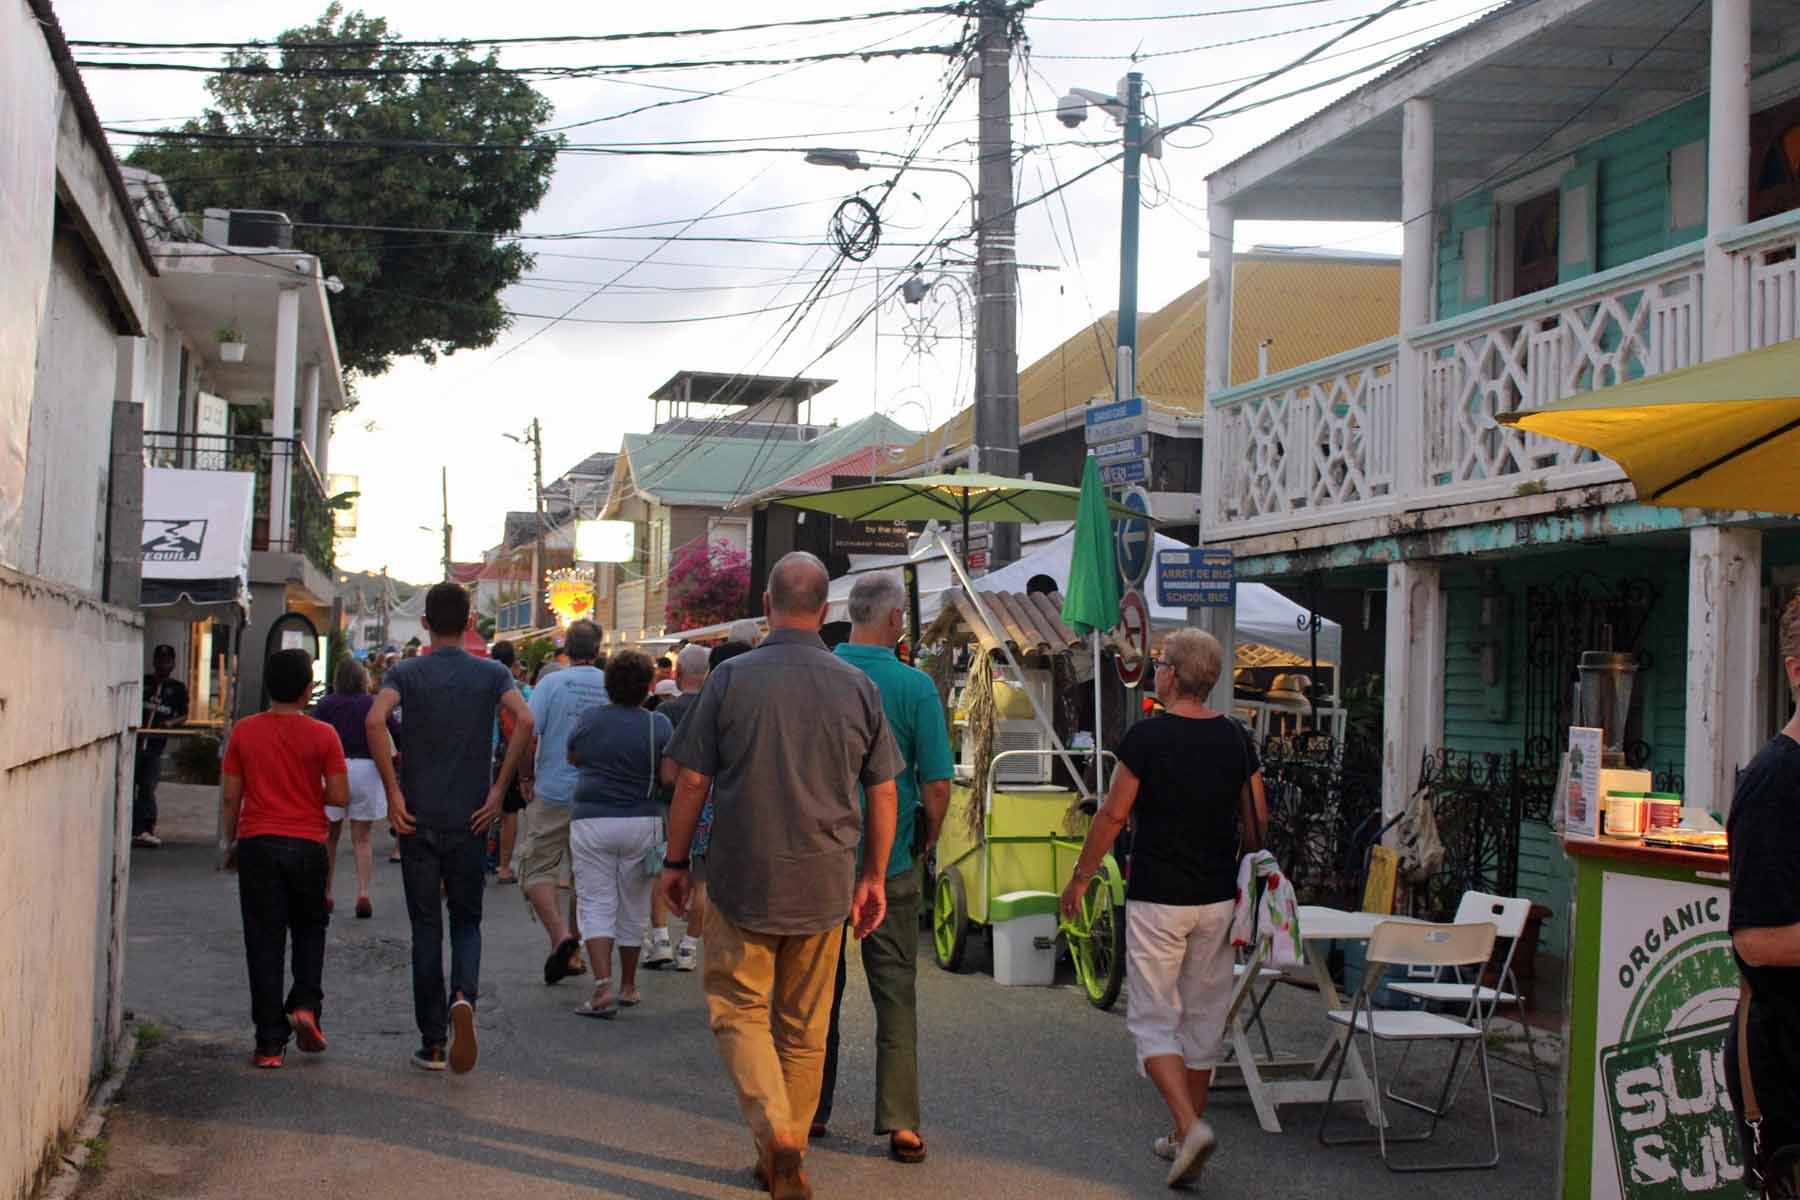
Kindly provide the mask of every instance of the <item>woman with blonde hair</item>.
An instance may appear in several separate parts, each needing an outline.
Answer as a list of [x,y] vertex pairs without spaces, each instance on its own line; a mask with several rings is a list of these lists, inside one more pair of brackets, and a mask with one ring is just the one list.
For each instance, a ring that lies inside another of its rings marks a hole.
[[1258,756],[1245,728],[1206,704],[1223,668],[1222,645],[1208,633],[1184,628],[1167,638],[1155,670],[1155,687],[1166,711],[1131,727],[1122,742],[1105,804],[1097,813],[1061,903],[1070,916],[1128,819],[1135,818],[1127,888],[1127,971],[1131,1000],[1127,1024],[1135,1043],[1140,1073],[1151,1079],[1171,1112],[1173,1134],[1155,1139],[1154,1153],[1172,1161],[1166,1182],[1176,1188],[1196,1181],[1216,1142],[1204,1115],[1213,1070],[1222,1055],[1225,1022],[1233,986],[1233,955],[1230,936],[1239,852],[1260,849],[1266,816]]

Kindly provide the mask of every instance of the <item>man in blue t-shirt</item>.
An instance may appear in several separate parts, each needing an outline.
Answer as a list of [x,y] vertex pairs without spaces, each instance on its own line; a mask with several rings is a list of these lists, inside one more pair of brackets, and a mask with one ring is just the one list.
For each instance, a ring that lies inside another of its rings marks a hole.
[[569,665],[541,678],[529,701],[537,728],[537,752],[522,768],[532,796],[526,811],[520,870],[520,885],[550,940],[551,952],[542,972],[546,985],[583,972],[580,937],[572,886],[566,922],[558,903],[557,888],[569,887],[572,869],[570,842],[571,808],[579,775],[568,759],[568,739],[583,713],[608,703],[603,672],[598,665],[603,630],[594,621],[582,619],[570,624],[563,642]]
[[[502,815],[506,792],[533,737],[534,720],[505,665],[468,653],[462,646],[470,605],[468,593],[455,583],[433,585],[426,597],[424,624],[430,635],[430,653],[400,662],[388,672],[365,722],[371,752],[386,789],[389,820],[400,840],[403,882],[412,929],[412,968],[415,1014],[422,1040],[412,1062],[424,1070],[471,1071],[477,1056],[474,1020],[478,991],[486,832]],[[515,722],[497,773],[490,750],[491,729],[502,708]],[[396,775],[386,720],[401,705],[406,713],[397,738],[403,766]],[[442,906],[447,901],[451,950],[449,997],[444,989]]]
[[[894,649],[904,630],[905,592],[897,574],[887,572],[862,575],[850,592],[848,606],[853,625],[849,642],[836,646],[835,655],[865,671],[877,685],[888,725],[903,764],[897,779],[897,826],[887,872],[886,918],[863,943],[861,956],[877,1016],[875,1133],[888,1133],[890,1156],[903,1163],[923,1161],[917,1052],[916,970],[921,887],[916,862],[937,840],[949,803],[954,764],[942,701],[930,676],[899,661]],[[845,959],[840,956],[820,1103],[813,1121],[815,1134],[822,1133],[829,1122],[836,1080],[840,1009],[846,981]]]

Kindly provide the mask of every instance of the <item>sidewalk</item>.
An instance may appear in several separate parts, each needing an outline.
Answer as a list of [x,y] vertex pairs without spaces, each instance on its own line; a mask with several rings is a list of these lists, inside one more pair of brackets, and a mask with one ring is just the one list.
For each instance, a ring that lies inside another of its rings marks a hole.
[[[408,938],[397,868],[385,863],[386,833],[378,830],[374,919],[350,919],[353,867],[345,845],[326,963],[325,1055],[291,1054],[283,1072],[253,1072],[234,879],[212,870],[212,847],[174,839],[164,849],[133,854],[127,1001],[151,1033],[107,1126],[105,1159],[82,1193],[103,1200],[187,1197],[400,1198],[447,1187],[471,1197],[749,1197],[750,1144],[706,1027],[698,974],[645,973],[645,1004],[610,1022],[581,1021],[568,1011],[586,995],[580,981],[545,988],[539,970],[548,945],[512,886],[487,889],[479,1070],[468,1076],[426,1075],[406,1063],[416,1040],[410,1009]],[[921,950],[920,998],[929,1162],[908,1168],[887,1161],[884,1138],[872,1137],[873,1028],[867,996],[853,964],[835,1135],[815,1148],[808,1171],[821,1197],[1119,1197],[1168,1195],[1147,1146],[1165,1120],[1150,1088],[1136,1077],[1121,1013],[1097,1013],[1072,989],[1001,989],[985,974],[946,975]],[[1207,1196],[1441,1197],[1443,1179],[1389,1176],[1368,1149],[1326,1150],[1316,1142],[1317,1109],[1286,1109],[1283,1135],[1261,1134],[1243,1096],[1223,1093],[1211,1114],[1221,1140],[1201,1193]],[[1502,1169],[1454,1178],[1456,1190],[1478,1189],[1487,1200],[1549,1196],[1558,1122],[1501,1110]],[[1319,1033],[1299,999],[1278,991],[1270,1023],[1278,1045],[1305,1044]],[[1476,1109],[1465,1102],[1434,1150],[1470,1150]],[[178,836],[210,841],[211,825],[191,810],[164,818]]]

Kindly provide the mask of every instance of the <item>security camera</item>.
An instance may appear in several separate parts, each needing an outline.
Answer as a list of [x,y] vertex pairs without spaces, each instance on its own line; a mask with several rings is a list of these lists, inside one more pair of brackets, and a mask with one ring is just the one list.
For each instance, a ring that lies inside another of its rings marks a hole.
[[1078,127],[1088,118],[1088,103],[1081,97],[1074,94],[1067,94],[1059,100],[1056,115],[1061,124],[1072,129]]

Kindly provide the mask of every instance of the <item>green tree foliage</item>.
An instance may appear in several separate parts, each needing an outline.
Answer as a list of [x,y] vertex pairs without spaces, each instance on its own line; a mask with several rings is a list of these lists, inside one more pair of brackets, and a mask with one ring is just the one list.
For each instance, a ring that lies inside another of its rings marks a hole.
[[[513,232],[545,196],[563,137],[534,132],[553,112],[549,101],[525,81],[495,70],[497,58],[395,45],[386,21],[332,3],[316,23],[284,32],[270,49],[240,50],[229,55],[234,66],[270,67],[269,74],[214,75],[207,85],[213,101],[203,116],[180,127],[184,132],[248,136],[258,141],[169,141],[143,145],[128,161],[161,175],[189,213],[208,207],[280,210],[299,223]],[[459,350],[491,345],[509,323],[497,295],[534,264],[518,243],[477,236],[304,227],[295,229],[295,246],[313,253],[347,286],[330,301],[345,370],[364,376],[379,374],[398,356],[417,355],[428,362]],[[420,71],[424,74],[334,75],[295,72],[343,68]],[[391,148],[390,142],[452,143],[442,147]],[[349,142],[321,147],[297,141],[322,138]],[[362,45],[307,48],[323,41]]]

